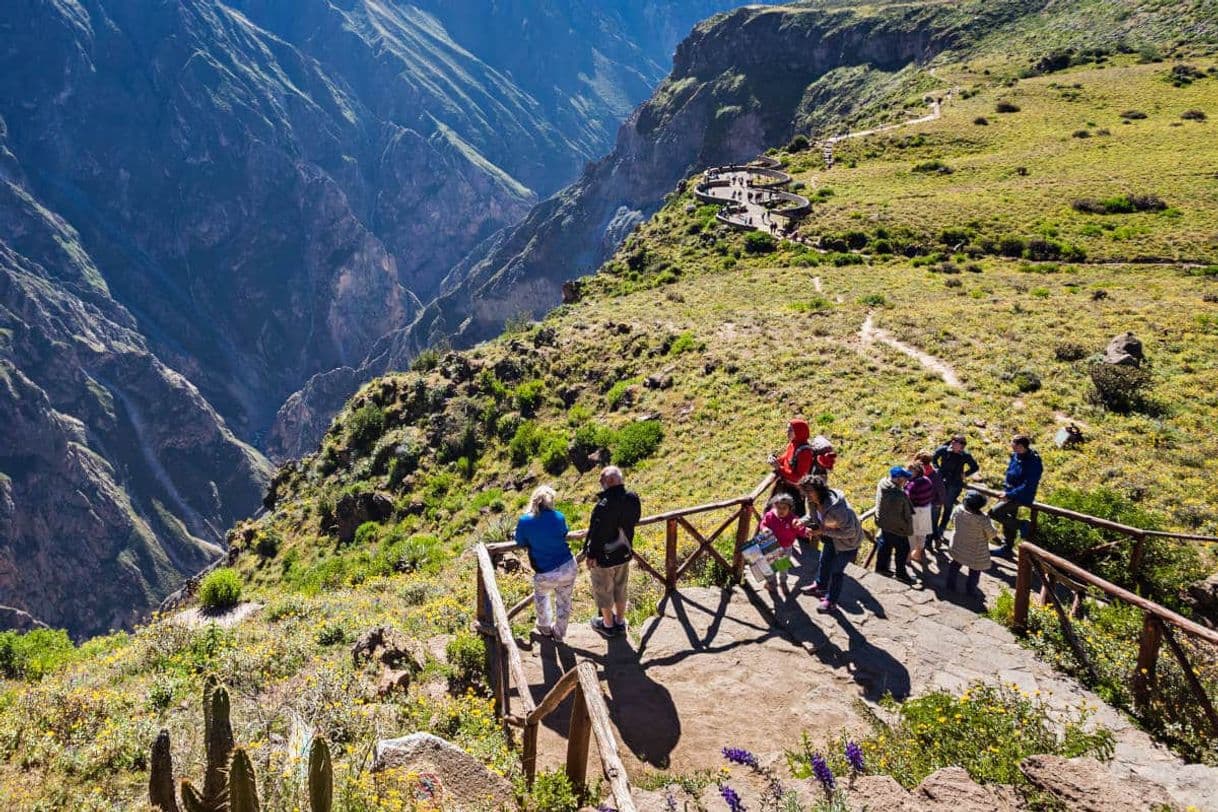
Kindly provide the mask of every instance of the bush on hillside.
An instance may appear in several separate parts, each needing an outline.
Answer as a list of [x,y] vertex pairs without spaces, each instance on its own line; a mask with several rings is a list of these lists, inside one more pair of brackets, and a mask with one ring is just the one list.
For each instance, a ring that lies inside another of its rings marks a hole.
[[744,247],[745,251],[751,254],[758,254],[771,253],[776,250],[777,244],[773,236],[767,233],[755,231],[747,234],[744,240]]
[[790,153],[797,153],[807,150],[810,146],[810,141],[806,135],[800,134],[796,134],[787,145],[786,150]]
[[383,410],[375,404],[368,404],[352,412],[348,422],[348,437],[350,445],[359,450],[369,450],[384,432],[385,424],[385,416]]
[[628,424],[617,432],[611,450],[613,463],[622,466],[631,466],[653,454],[663,439],[663,427],[658,420],[645,420]]
[[1064,342],[1057,345],[1054,349],[1054,356],[1058,361],[1069,362],[1080,360],[1084,358],[1089,354],[1086,348],[1079,344],[1068,342]]
[[10,631],[0,632],[0,676],[16,680],[38,680],[70,661],[77,652],[65,630],[36,629],[25,633]]
[[913,166],[912,171],[916,173],[925,174],[950,174],[955,170],[938,159],[921,162]]
[[1136,367],[1098,362],[1091,366],[1089,373],[1093,386],[1092,401],[1115,413],[1125,414],[1143,409],[1146,404],[1146,395],[1152,383],[1151,371],[1143,367]]
[[1168,204],[1159,197],[1151,194],[1116,195],[1105,199],[1082,198],[1072,201],[1072,207],[1077,211],[1083,213],[1107,215],[1166,210]]
[[553,769],[538,773],[526,803],[526,809],[530,812],[575,812],[583,806],[569,778],[562,769]]
[[1197,109],[1189,109],[1180,114],[1180,118],[1184,120],[1195,121],[1204,121],[1207,119],[1207,115],[1204,111]]
[[200,585],[198,592],[199,603],[203,611],[211,613],[225,611],[234,607],[239,603],[242,590],[241,578],[234,569],[225,567],[214,570],[206,575]]
[[990,122],[987,117],[981,116],[977,116],[973,121],[974,125],[981,126],[988,126]]
[[543,401],[545,386],[544,381],[537,379],[523,382],[516,387],[513,394],[520,412],[525,417],[532,417]]
[[998,102],[995,107],[996,112],[1007,114],[1020,112],[1021,108],[1012,102],[1004,100]]

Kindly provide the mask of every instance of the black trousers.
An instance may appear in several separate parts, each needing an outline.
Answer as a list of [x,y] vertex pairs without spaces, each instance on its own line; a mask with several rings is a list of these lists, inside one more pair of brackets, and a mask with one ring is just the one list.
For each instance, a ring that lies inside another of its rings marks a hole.
[[895,553],[895,572],[899,575],[907,575],[906,567],[910,548],[910,541],[908,537],[897,535],[881,530],[878,538],[876,562],[876,572],[890,572],[890,566]]
[[1004,545],[1008,548],[1012,548],[1016,539],[1020,525],[1018,514],[1021,505],[1017,502],[1006,500],[1000,500],[988,513],[989,517],[1001,525],[1004,539]]

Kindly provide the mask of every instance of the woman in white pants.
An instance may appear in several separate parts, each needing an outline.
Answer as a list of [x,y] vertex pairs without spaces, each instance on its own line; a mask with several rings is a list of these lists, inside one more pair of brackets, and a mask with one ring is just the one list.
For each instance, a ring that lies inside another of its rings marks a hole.
[[528,510],[519,520],[515,532],[516,543],[527,550],[530,564],[534,570],[534,599],[537,617],[535,630],[538,635],[563,642],[570,615],[572,594],[578,571],[578,566],[566,540],[568,529],[564,514],[554,509],[556,494],[553,488],[543,484],[533,491]]

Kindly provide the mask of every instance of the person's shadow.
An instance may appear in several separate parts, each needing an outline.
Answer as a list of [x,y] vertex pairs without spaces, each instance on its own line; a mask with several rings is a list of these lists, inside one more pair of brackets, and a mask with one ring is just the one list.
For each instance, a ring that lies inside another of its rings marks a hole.
[[[658,769],[668,769],[672,752],[681,738],[681,725],[675,704],[669,691],[662,685],[649,677],[640,662],[639,655],[626,634],[609,638],[605,652],[592,651],[566,646],[555,646],[552,641],[543,640],[540,655],[547,689],[582,658],[595,662],[608,690],[607,703],[612,721],[622,743],[638,760]],[[566,699],[544,721],[545,726],[565,737],[569,729],[570,713],[574,695]]]

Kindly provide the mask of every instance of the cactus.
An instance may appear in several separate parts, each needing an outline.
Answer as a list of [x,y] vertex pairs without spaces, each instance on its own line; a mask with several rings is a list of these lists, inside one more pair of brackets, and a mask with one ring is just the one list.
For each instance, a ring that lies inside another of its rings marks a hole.
[[308,792],[311,812],[331,812],[332,800],[333,774],[329,748],[325,740],[319,737],[314,739],[310,748],[308,771]]
[[224,794],[228,782],[226,773],[234,742],[230,719],[230,700],[226,689],[222,686],[217,686],[208,695],[205,687],[205,729],[206,767],[203,790],[203,799],[209,806],[218,808],[223,805]]
[[149,795],[152,806],[164,812],[178,812],[174,788],[170,736],[167,729],[161,729],[152,747],[150,766]]
[[233,751],[228,773],[228,812],[258,812],[259,808],[254,771],[248,756],[243,748],[239,748]]
[[187,779],[183,779],[181,783],[181,798],[184,812],[214,812],[204,801],[203,798],[191,782]]

